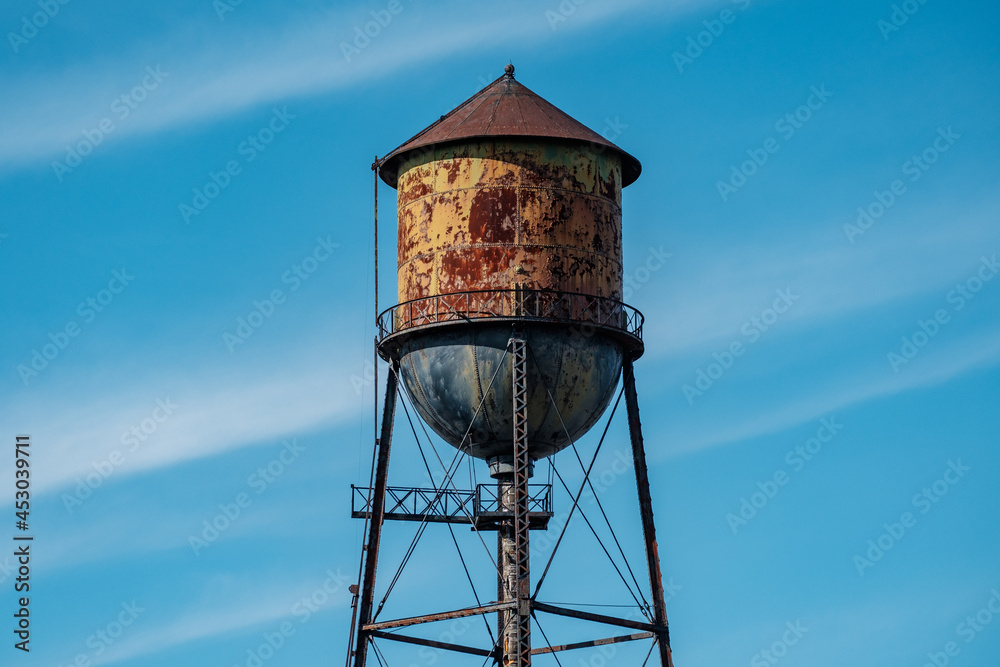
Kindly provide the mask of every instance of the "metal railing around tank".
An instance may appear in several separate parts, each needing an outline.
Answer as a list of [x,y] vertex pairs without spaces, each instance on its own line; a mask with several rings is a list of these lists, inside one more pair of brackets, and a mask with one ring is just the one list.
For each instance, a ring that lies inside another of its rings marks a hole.
[[378,318],[379,340],[408,329],[442,323],[501,318],[559,322],[580,325],[588,325],[616,330],[641,340],[644,317],[638,310],[614,299],[584,294],[547,290],[510,289],[472,291],[434,295],[416,299],[396,305],[382,312]]

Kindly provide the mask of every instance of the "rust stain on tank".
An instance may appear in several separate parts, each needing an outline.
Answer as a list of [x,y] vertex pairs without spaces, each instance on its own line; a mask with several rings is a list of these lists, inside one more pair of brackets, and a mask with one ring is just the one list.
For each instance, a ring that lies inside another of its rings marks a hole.
[[[478,290],[511,289],[518,286],[620,299],[622,290],[621,220],[620,191],[621,157],[615,152],[598,150],[588,144],[525,139],[476,141],[412,155],[401,164],[399,180],[399,302],[428,296]],[[430,277],[419,274],[429,269]]]
[[447,169],[447,182],[450,184],[455,183],[458,178],[459,173],[460,165],[458,160],[453,160],[451,164]]
[[479,191],[472,199],[469,215],[469,230],[471,243],[490,243],[511,244],[515,243],[517,210],[517,191],[512,188],[492,188]]
[[517,249],[510,246],[483,247],[475,254],[456,251],[441,253],[438,275],[441,294],[488,289],[508,288],[505,274],[512,263]]

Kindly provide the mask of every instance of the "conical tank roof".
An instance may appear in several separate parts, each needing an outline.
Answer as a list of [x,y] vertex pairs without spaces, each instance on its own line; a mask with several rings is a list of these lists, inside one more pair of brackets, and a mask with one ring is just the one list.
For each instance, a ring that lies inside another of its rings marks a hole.
[[641,171],[641,165],[637,159],[553,105],[514,79],[514,67],[508,64],[503,75],[390,153],[381,160],[379,171],[381,178],[392,187],[396,187],[399,165],[406,154],[420,148],[472,139],[511,137],[535,137],[588,142],[616,152],[622,157],[622,187],[627,186],[637,179]]

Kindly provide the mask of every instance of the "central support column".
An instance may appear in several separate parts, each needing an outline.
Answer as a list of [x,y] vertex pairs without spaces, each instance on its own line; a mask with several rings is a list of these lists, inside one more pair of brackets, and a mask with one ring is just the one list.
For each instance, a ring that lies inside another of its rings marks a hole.
[[498,497],[499,511],[508,515],[501,522],[498,532],[498,602],[518,601],[517,608],[498,613],[499,646],[497,664],[507,667],[531,667],[530,617],[529,516],[529,497],[528,486],[532,465],[528,450],[527,403],[527,345],[523,332],[514,330],[511,340],[513,407],[513,456],[506,461],[499,459],[493,464],[493,475],[498,481]]
[[[504,519],[499,526],[497,540],[499,573],[498,578],[497,601],[503,603],[517,599],[516,537],[513,520]],[[497,621],[499,642],[497,664],[505,666],[516,665],[516,653],[511,649],[518,644],[518,624],[516,610],[506,610],[498,613]],[[498,511],[513,515],[515,506],[515,492],[512,472],[497,476]]]

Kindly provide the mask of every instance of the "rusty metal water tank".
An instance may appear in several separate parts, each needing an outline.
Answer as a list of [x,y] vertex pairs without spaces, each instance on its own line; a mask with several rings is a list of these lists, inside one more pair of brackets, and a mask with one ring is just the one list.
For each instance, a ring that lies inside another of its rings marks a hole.
[[379,176],[398,191],[398,304],[379,316],[381,356],[399,360],[401,378],[421,417],[446,441],[500,467],[510,458],[512,434],[510,361],[504,354],[513,326],[524,332],[529,342],[529,441],[532,460],[553,454],[584,434],[600,418],[615,390],[624,355],[640,356],[642,315],[622,302],[622,260],[621,189],[639,177],[639,161],[517,82],[509,65],[504,75],[385,157],[379,165]]

